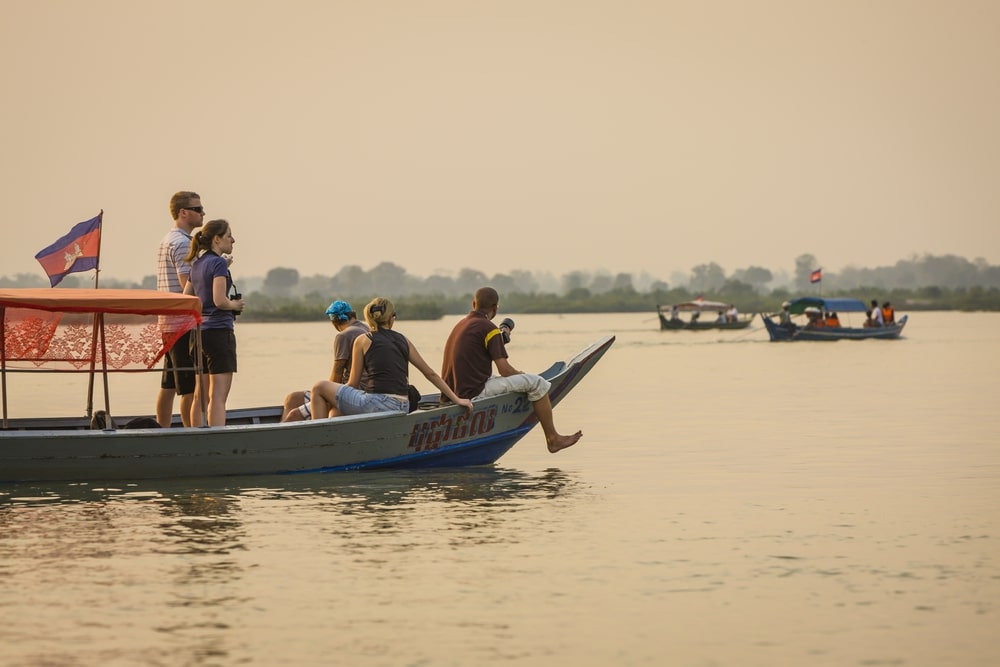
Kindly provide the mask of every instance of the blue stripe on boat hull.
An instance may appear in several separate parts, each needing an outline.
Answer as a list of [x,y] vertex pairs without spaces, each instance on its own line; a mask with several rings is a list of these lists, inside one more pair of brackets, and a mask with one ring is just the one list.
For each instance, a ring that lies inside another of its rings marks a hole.
[[389,469],[409,469],[443,467],[453,467],[487,465],[495,462],[515,445],[531,428],[531,424],[514,430],[457,445],[436,450],[430,450],[387,459],[367,461],[360,463],[289,472],[284,474],[295,474],[360,470]]

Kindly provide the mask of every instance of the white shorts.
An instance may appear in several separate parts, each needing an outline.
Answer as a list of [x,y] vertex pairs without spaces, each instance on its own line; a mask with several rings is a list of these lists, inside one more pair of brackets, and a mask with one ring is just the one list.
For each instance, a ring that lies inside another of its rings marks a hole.
[[516,392],[527,393],[529,401],[534,402],[539,400],[547,394],[551,385],[548,381],[539,375],[529,374],[519,374],[506,377],[494,376],[488,379],[482,392],[474,398],[478,399],[487,398],[509,392]]

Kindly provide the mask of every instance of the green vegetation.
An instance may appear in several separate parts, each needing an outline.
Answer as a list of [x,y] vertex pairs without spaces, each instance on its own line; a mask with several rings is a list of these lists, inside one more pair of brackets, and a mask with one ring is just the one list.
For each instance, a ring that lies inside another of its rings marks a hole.
[[[594,294],[582,287],[565,295],[514,292],[502,295],[502,310],[508,313],[600,313],[653,312],[657,306],[683,302],[702,296],[707,299],[736,304],[741,312],[776,312],[784,300],[820,292],[816,289],[793,293],[780,289],[763,296],[744,286],[729,284],[720,291],[709,293],[695,293],[683,288],[642,292],[626,289]],[[886,290],[874,287],[864,287],[856,290],[823,291],[824,296],[838,296],[891,302],[898,313],[926,310],[1000,311],[1000,288],[945,289],[934,287]],[[320,317],[330,302],[317,298],[275,297],[256,292],[247,297],[253,306],[241,317],[241,321],[314,321]],[[407,320],[438,319],[446,314],[459,315],[469,311],[472,297],[471,293],[458,297],[435,295],[394,299],[401,316]],[[340,295],[349,300],[359,311],[371,298],[366,295]]]
[[[735,304],[741,312],[776,312],[785,299],[817,294],[892,302],[897,312],[924,310],[1000,311],[1000,268],[978,258],[972,262],[960,257],[927,255],[899,261],[890,266],[871,268],[847,267],[838,272],[823,271],[821,284],[811,284],[810,275],[822,265],[815,256],[806,253],[795,258],[793,271],[775,273],[763,267],[751,266],[728,273],[717,263],[696,265],[688,274],[672,274],[672,285],[646,274],[640,274],[572,271],[558,278],[547,272],[512,271],[491,276],[473,269],[461,268],[452,275],[413,276],[392,262],[384,262],[368,270],[355,265],[343,266],[334,276],[301,276],[295,268],[273,267],[263,278],[241,275],[236,278],[250,305],[240,321],[313,321],[320,319],[332,299],[347,299],[359,312],[374,295],[390,296],[404,319],[437,319],[446,314],[463,314],[469,310],[474,289],[488,284],[500,291],[504,313],[584,313],[651,312],[658,306],[688,301],[698,297]],[[18,274],[11,278],[0,276],[0,287],[45,287],[48,283],[42,275]],[[102,276],[101,287],[156,289],[155,276],[147,276],[139,283],[122,282]],[[84,273],[67,276],[59,287],[92,287],[92,276]]]

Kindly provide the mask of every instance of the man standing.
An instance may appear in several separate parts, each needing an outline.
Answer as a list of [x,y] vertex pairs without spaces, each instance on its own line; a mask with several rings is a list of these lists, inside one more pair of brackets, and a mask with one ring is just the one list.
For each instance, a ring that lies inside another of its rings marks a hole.
[[[346,384],[350,376],[353,344],[357,337],[370,331],[368,325],[364,322],[357,320],[357,315],[348,302],[337,299],[324,311],[338,332],[334,340],[334,361],[330,376],[330,382]],[[283,422],[311,419],[310,407],[311,391],[294,391],[285,397],[283,404]],[[363,374],[361,380],[361,389],[366,388],[368,378]]]
[[[190,247],[192,231],[202,226],[204,219],[204,209],[199,194],[188,191],[179,191],[172,196],[169,205],[174,226],[160,241],[157,269],[157,290],[162,291],[182,293],[189,279],[191,268],[186,259]],[[175,395],[180,395],[180,414],[183,426],[189,426],[195,387],[195,374],[193,370],[177,370],[193,368],[194,362],[190,353],[190,336],[194,333],[189,331],[178,338],[164,358],[164,368],[156,404],[156,419],[160,426],[165,428],[171,425]],[[165,339],[174,337],[169,318],[161,318],[160,326]]]
[[[492,322],[498,311],[499,297],[497,291],[489,286],[476,290],[472,304],[473,310],[455,325],[445,345],[442,377],[460,398],[486,398],[512,391],[526,393],[545,435],[548,450],[553,453],[571,446],[583,436],[581,430],[569,435],[560,435],[554,426],[552,405],[547,393],[551,384],[539,375],[522,373],[509,363],[501,330]],[[494,363],[500,376],[491,375]]]

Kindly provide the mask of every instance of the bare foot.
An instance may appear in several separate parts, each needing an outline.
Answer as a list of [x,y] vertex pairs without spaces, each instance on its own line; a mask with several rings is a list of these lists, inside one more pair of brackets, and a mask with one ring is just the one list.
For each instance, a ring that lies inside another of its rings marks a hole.
[[582,436],[582,431],[578,431],[571,435],[557,435],[556,437],[547,440],[547,446],[550,453],[555,453],[571,446],[580,440]]

